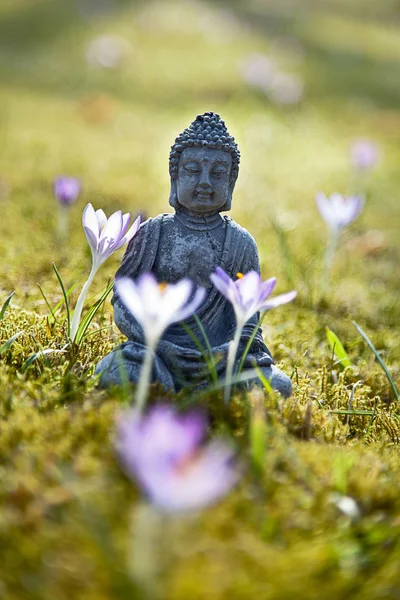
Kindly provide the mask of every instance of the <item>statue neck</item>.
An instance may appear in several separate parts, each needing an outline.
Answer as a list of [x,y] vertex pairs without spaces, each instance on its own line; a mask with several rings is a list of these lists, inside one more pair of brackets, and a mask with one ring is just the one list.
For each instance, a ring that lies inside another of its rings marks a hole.
[[178,222],[189,229],[202,231],[215,229],[223,224],[223,217],[217,212],[202,215],[197,213],[197,214],[182,209],[176,211],[175,216]]

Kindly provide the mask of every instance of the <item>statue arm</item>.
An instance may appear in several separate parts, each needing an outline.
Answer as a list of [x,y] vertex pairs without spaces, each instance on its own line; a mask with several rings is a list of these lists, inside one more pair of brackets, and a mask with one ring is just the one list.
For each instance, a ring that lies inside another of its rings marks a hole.
[[[153,219],[149,219],[143,223],[134,237],[130,240],[119,268],[116,273],[115,278],[117,280],[124,277],[128,277],[134,279],[146,272],[150,272],[153,266],[157,250],[162,219],[162,215]],[[143,337],[142,328],[125,306],[119,297],[114,285],[114,292],[111,302],[114,307],[114,320],[119,330],[130,340],[141,341]]]

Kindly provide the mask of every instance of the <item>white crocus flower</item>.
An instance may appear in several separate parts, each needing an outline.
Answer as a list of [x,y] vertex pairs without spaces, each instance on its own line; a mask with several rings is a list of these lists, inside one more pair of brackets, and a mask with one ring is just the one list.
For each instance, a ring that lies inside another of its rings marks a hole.
[[118,295],[126,307],[142,326],[147,347],[147,351],[140,375],[137,391],[137,407],[140,412],[143,408],[146,400],[155,350],[162,335],[169,325],[185,320],[195,312],[205,297],[205,288],[197,288],[193,295],[194,285],[189,279],[183,279],[174,284],[158,284],[154,276],[150,273],[145,273],[135,282],[129,278],[122,278],[116,281],[115,288]]
[[99,267],[106,261],[109,256],[129,242],[138,230],[140,225],[140,217],[138,217],[129,229],[131,218],[128,213],[124,214],[119,210],[112,214],[108,219],[102,209],[94,210],[93,206],[89,203],[84,209],[82,217],[82,222],[85,234],[92,252],[92,267],[89,276],[80,293],[74,312],[71,324],[70,337],[74,341],[79,325],[82,311],[87,293],[91,283]]

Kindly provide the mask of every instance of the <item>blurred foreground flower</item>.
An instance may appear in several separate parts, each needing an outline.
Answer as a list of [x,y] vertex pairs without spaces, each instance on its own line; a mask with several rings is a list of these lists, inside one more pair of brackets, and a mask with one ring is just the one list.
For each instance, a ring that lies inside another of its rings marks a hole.
[[339,237],[343,230],[355,220],[363,210],[365,199],[361,196],[346,197],[334,192],[329,198],[321,192],[316,195],[316,201],[319,212],[327,225],[330,233],[325,254],[325,276],[323,279],[323,293],[327,292],[329,286],[330,274],[338,242]]
[[361,139],[353,142],[350,149],[352,166],[361,171],[366,171],[371,169],[377,165],[380,157],[380,151],[377,143],[367,140],[361,140]]
[[237,351],[240,341],[242,330],[247,321],[255,314],[260,311],[266,311],[289,302],[293,300],[297,294],[296,290],[275,297],[269,300],[268,299],[276,284],[276,277],[271,278],[264,282],[256,271],[251,271],[244,275],[238,273],[238,279],[234,282],[223,269],[217,267],[215,273],[210,276],[211,281],[221,294],[223,294],[231,303],[234,309],[236,320],[236,328],[234,337],[229,346],[226,373],[226,379],[224,395],[224,399],[226,403],[229,401],[231,390],[234,365]]
[[122,278],[116,281],[115,287],[118,295],[127,308],[142,326],[147,347],[147,351],[142,367],[137,390],[136,402],[139,412],[144,408],[150,379],[154,353],[162,335],[169,325],[186,319],[194,313],[204,299],[205,293],[204,288],[199,288],[194,292],[194,284],[188,279],[183,279],[175,284],[158,284],[153,274],[147,273],[138,278],[137,282],[133,282],[130,278]]
[[57,237],[60,239],[64,239],[68,232],[69,219],[68,210],[71,205],[76,202],[81,192],[81,183],[79,179],[73,177],[59,176],[53,180],[53,190],[54,196],[59,205],[59,214],[57,232]]
[[103,210],[94,211],[93,205],[88,204],[83,211],[82,220],[84,231],[92,253],[92,267],[89,276],[80,293],[74,312],[71,324],[70,337],[74,341],[79,326],[82,310],[87,293],[91,283],[97,271],[109,256],[130,241],[137,231],[140,225],[140,217],[138,217],[129,229],[131,217],[128,213],[123,215],[121,211],[117,211],[107,218]]
[[186,414],[179,414],[171,407],[159,405],[152,408],[147,415],[141,417],[136,410],[132,410],[121,417],[118,423],[116,447],[128,476],[136,479],[154,505],[165,512],[176,512],[200,509],[211,504],[227,493],[239,479],[239,470],[235,461],[235,450],[229,442],[221,438],[216,438],[204,444],[207,428],[207,423],[203,412],[193,411]]

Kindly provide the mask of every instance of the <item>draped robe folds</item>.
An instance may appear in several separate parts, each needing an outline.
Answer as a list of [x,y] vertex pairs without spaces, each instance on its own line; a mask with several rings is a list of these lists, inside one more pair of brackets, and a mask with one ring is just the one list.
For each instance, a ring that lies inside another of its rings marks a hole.
[[[209,371],[201,351],[191,337],[180,323],[174,323],[165,331],[157,347],[153,373],[153,381],[159,381],[165,388],[178,390],[188,385],[202,385],[209,379]],[[125,369],[130,380],[136,382],[146,349],[142,327],[131,314],[114,291],[113,303],[114,307],[114,319],[120,330],[129,340],[103,359],[95,371],[101,373],[100,384],[106,385],[117,382],[121,365],[116,359],[116,354],[122,355]],[[210,283],[206,288],[206,297],[195,313],[201,322],[216,360],[216,369],[219,377],[225,372],[228,345],[233,337],[236,325],[236,320],[231,303]],[[141,227],[129,244],[120,267],[116,274],[116,279],[127,277],[134,279],[147,272],[154,272],[157,253],[163,222],[174,217],[169,214],[162,214],[154,218],[148,219]],[[259,264],[257,248],[252,236],[229,217],[224,215],[223,222],[225,237],[219,266],[225,270],[231,278],[235,279],[238,272],[245,273],[251,270],[259,271]],[[250,352],[260,366],[267,367],[274,364],[269,351],[263,340],[261,331],[258,327]],[[238,357],[242,355],[244,349],[258,322],[259,314],[255,314],[247,323],[242,334]],[[193,317],[185,320],[185,326],[189,328],[206,349],[204,337]]]

